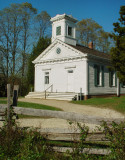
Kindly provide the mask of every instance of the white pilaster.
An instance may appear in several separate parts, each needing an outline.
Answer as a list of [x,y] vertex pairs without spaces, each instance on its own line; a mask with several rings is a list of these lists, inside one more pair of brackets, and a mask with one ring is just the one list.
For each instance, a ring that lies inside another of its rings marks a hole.
[[85,85],[85,95],[88,96],[89,92],[88,94],[89,87],[88,89],[89,85],[88,87],[89,83],[88,85],[89,81],[88,77],[89,75],[88,76],[89,72],[88,65],[88,60],[86,58],[85,65],[85,69],[86,73],[85,74],[86,78]]
[[117,97],[121,96],[120,95],[120,87],[119,78],[117,78]]

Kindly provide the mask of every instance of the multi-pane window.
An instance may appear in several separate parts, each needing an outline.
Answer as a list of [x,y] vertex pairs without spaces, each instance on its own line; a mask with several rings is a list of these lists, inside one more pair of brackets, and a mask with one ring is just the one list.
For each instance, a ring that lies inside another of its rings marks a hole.
[[99,65],[95,65],[94,68],[95,71],[94,76],[95,86],[102,86],[103,88],[104,84],[104,67]]
[[123,88],[125,88],[125,82],[123,82],[122,85]]
[[72,36],[72,27],[69,27],[68,25],[68,36]]
[[45,84],[49,84],[49,72],[45,72]]
[[109,86],[111,87],[116,86],[116,75],[115,71],[109,71]]
[[58,26],[56,29],[56,35],[61,35],[61,26]]
[[73,70],[68,70],[68,73],[73,73]]

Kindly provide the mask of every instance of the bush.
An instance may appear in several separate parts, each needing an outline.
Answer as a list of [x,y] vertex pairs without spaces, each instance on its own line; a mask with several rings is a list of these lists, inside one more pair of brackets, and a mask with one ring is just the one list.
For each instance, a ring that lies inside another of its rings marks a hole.
[[111,153],[108,157],[109,160],[125,160],[125,121],[123,122],[122,122],[119,124],[118,124],[114,122],[111,122],[113,123],[109,126],[106,122],[103,123],[104,131],[105,134],[107,139],[111,142],[110,145]]
[[39,135],[41,134],[35,130],[28,130],[24,128],[20,128],[16,125],[15,120],[12,119],[14,113],[12,108],[10,111],[10,120],[6,120],[8,119],[5,117],[6,119],[3,127],[1,128],[0,129],[0,159],[10,159],[19,160],[17,159],[24,160],[37,160],[35,159],[41,160],[48,159],[52,152],[52,148],[47,145],[46,140],[43,136]]
[[16,159],[29,160],[40,159],[45,160],[43,159],[48,159],[52,152],[52,148],[50,147],[46,144],[46,140],[40,135],[40,133],[34,130],[27,131],[26,129],[20,129],[17,127],[9,127],[9,131],[7,127],[3,127],[0,131],[0,159]]

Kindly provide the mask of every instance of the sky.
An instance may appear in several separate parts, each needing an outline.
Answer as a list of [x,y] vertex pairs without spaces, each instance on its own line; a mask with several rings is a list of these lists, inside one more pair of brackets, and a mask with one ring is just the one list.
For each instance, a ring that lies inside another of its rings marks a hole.
[[21,3],[26,2],[31,3],[33,7],[37,9],[39,14],[42,11],[47,11],[48,14],[52,17],[56,16],[58,14],[62,14],[67,13],[65,14],[71,15],[79,21],[83,19],[90,18],[91,18],[103,27],[104,31],[108,32],[112,32],[113,30],[113,23],[118,21],[119,15],[120,6],[125,5],[125,0],[61,0],[63,1],[57,0],[15,0],[0,0],[0,10],[4,9],[6,7],[10,7],[8,6],[12,3]]

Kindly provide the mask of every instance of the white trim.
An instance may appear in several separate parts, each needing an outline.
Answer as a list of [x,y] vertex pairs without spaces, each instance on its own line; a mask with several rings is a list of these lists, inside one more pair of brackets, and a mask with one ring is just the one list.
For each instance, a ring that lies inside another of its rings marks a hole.
[[69,69],[76,68],[76,66],[66,66],[65,69]]
[[42,69],[42,71],[47,71],[52,69],[50,68],[48,69]]
[[[79,54],[79,57],[82,57],[80,58],[88,56],[87,55],[87,53],[84,53],[80,51],[65,43],[58,39],[55,39],[52,44],[49,44],[51,45],[47,47],[34,61],[31,62],[34,63],[34,64],[44,62],[40,60],[42,59],[41,58],[47,54],[49,50],[50,50],[58,43],[62,45],[75,52]],[[49,59],[48,61],[50,61]],[[51,61],[53,61],[52,59]]]
[[50,59],[42,61],[40,61],[34,64],[50,63],[59,62],[65,62],[63,61],[67,62],[65,61],[71,61],[75,60],[84,59],[86,57],[82,56],[84,57],[72,57],[68,58],[70,57],[67,58],[55,59]]
[[89,81],[88,76],[88,60],[86,59],[85,63],[86,61],[85,69],[86,67],[86,75],[85,73],[86,77],[85,88],[85,95],[88,95],[88,89],[89,91],[88,86]]
[[120,87],[119,78],[117,78],[117,95],[119,98],[120,94]]

